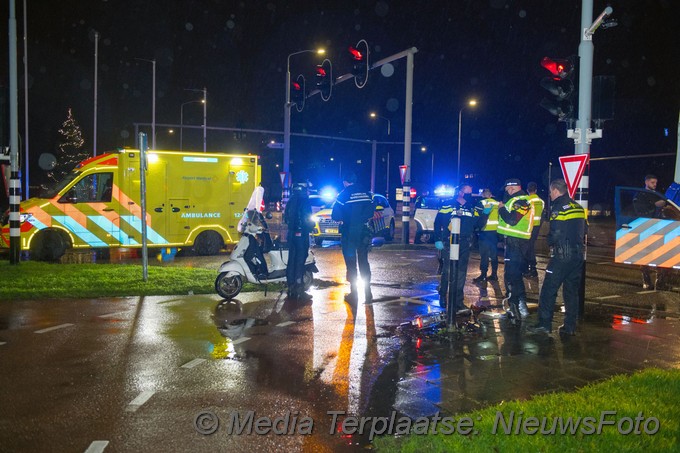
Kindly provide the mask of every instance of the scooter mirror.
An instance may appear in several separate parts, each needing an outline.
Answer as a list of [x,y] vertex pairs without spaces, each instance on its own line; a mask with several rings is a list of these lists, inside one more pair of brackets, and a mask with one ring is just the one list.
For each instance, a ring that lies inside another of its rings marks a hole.
[[269,211],[265,213],[265,218],[268,220],[272,219],[273,217],[272,213]]

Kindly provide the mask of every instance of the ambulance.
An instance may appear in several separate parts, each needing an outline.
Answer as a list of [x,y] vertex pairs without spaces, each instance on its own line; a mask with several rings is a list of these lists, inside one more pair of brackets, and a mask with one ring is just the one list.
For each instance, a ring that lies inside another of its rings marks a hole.
[[[113,248],[118,247],[137,248],[142,246],[142,221],[147,224],[147,243],[149,247],[192,247],[198,255],[216,255],[224,246],[238,241],[237,225],[253,191],[260,183],[261,174],[257,156],[194,152],[147,151],[146,196],[146,217],[142,220],[140,172],[140,150],[121,149],[116,151],[91,158],[82,162],[59,183],[40,197],[26,200],[20,204],[20,249],[30,251],[31,260],[57,260],[69,249]],[[8,248],[10,243],[8,214],[1,219],[0,248]]]

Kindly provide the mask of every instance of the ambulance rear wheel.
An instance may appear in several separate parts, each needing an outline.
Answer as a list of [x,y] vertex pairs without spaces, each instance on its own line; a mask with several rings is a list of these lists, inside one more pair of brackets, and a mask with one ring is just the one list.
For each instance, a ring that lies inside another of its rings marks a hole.
[[211,230],[200,233],[195,239],[193,248],[196,254],[203,256],[214,255],[218,254],[224,245],[222,238],[217,232]]
[[233,298],[240,293],[243,283],[241,276],[237,274],[229,274],[225,272],[219,274],[215,282],[215,290],[223,298],[228,300]]
[[57,261],[65,254],[67,247],[67,242],[59,231],[47,229],[36,234],[36,236],[32,239],[30,248],[31,258],[38,261]]

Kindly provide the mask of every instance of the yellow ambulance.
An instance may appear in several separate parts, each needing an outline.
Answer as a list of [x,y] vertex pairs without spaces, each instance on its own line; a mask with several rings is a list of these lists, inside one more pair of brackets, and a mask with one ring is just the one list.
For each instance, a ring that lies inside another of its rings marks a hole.
[[[82,162],[59,183],[40,197],[26,200],[20,204],[20,238],[21,250],[29,250],[33,260],[56,260],[69,249],[128,247],[141,247],[142,220],[147,224],[147,244],[151,247],[192,247],[198,255],[217,254],[226,244],[238,241],[237,225],[255,187],[259,185],[261,176],[257,156],[194,152],[147,151],[148,170],[146,176],[146,219],[141,219],[140,150],[121,149],[114,152],[94,157]],[[10,243],[9,226],[5,215],[0,235],[0,247],[8,248]]]

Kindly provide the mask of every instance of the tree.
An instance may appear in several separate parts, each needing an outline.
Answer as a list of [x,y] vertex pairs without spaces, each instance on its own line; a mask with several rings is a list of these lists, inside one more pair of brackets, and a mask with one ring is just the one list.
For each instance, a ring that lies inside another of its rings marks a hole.
[[83,149],[84,141],[79,125],[73,116],[71,108],[69,108],[67,117],[59,131],[61,138],[56,158],[56,166],[47,175],[50,180],[55,182],[59,181],[78,164],[89,157],[89,153]]

